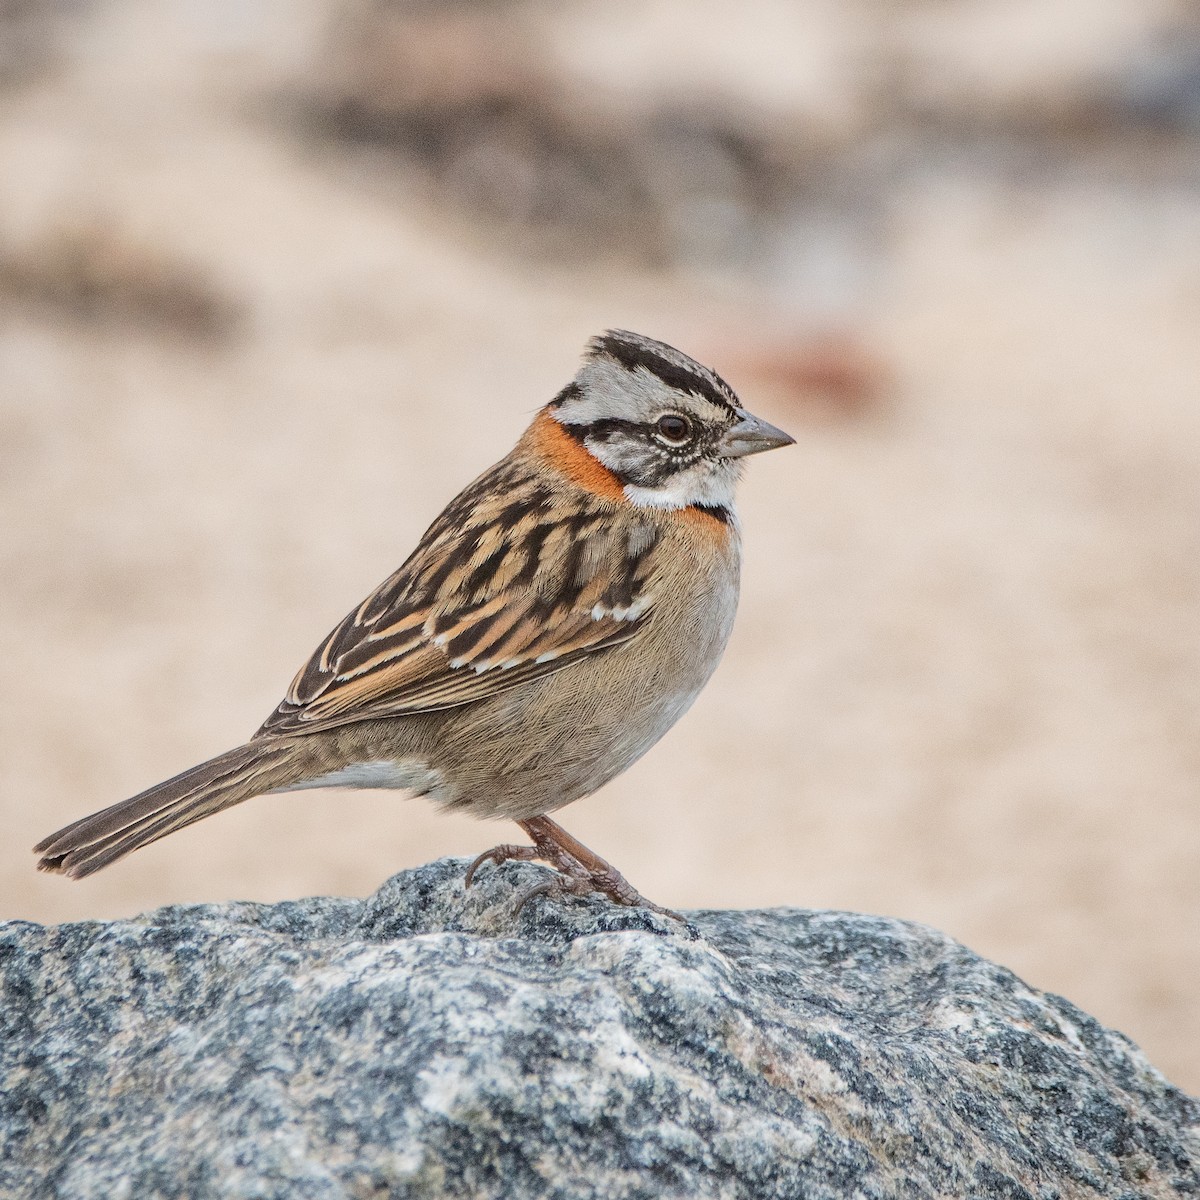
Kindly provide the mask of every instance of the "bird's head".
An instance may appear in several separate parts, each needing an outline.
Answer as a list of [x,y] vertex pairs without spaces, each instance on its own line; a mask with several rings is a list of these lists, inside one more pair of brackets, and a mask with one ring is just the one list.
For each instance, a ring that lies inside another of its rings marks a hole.
[[794,438],[745,410],[731,388],[715,372],[668,345],[635,333],[614,329],[590,340],[579,372],[548,406],[550,415],[620,482],[626,496],[638,506],[672,509],[695,505],[712,508],[730,508],[744,456],[794,443]]

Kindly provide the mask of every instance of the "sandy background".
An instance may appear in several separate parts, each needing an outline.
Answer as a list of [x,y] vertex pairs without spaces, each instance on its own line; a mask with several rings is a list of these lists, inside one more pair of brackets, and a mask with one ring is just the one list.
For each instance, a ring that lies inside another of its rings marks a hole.
[[521,4],[158,3],[101,0],[0,11],[0,375],[0,916],[55,921],[125,915],[166,903],[368,892],[392,871],[444,854],[471,854],[514,834],[377,792],[265,797],[180,834],[81,884],[34,874],[28,846],[54,828],[242,740],[264,719],[317,639],[403,558],[446,499],[515,440],[533,410],[569,379],[585,337],[613,324],[660,336],[718,367],[756,411],[798,435],[796,448],[753,461],[742,493],[747,565],[740,619],[724,664],[691,714],[644,762],[562,819],[658,902],[678,907],[788,905],[866,910],[929,922],[1128,1033],[1175,1082],[1200,1092],[1200,37],[1186,5],[1144,0]]

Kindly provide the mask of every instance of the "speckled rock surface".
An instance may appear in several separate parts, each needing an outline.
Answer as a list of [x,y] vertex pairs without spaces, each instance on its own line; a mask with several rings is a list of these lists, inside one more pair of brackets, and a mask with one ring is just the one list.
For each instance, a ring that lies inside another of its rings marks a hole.
[[0,1196],[126,1198],[605,1197],[878,1197],[1135,1198],[1200,1195],[1200,1105],[1164,1080],[1131,1044],[1059,998],[1038,992],[935,931],[903,922],[848,914],[786,910],[694,913],[691,928],[598,901],[538,899],[514,917],[514,898],[544,876],[538,866],[508,864],[463,893],[463,862],[446,860],[392,878],[373,898],[169,908],[127,922],[0,927],[3,998],[0,1058]]

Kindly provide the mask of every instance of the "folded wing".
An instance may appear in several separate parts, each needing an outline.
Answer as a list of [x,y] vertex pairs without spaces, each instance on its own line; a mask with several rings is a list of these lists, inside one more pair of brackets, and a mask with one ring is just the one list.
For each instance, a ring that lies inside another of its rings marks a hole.
[[654,525],[634,511],[614,517],[611,504],[579,495],[570,505],[552,504],[549,492],[536,481],[515,477],[507,459],[461,494],[434,523],[408,561],[337,626],[293,681],[286,698],[258,734],[306,733],[365,719],[406,715],[469,704],[565,667],[581,657],[634,639],[652,615],[647,559],[658,537]]

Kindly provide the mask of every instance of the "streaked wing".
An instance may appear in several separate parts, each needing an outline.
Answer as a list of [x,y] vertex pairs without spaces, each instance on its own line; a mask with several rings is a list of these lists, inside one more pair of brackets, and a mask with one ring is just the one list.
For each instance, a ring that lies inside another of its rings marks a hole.
[[647,557],[658,537],[652,522],[634,514],[615,519],[611,504],[574,492],[568,505],[552,505],[550,489],[506,458],[457,497],[427,531],[411,558],[332,632],[294,680],[284,701],[258,732],[274,734],[310,732],[363,719],[403,715],[468,704],[566,666],[583,656],[633,639],[648,617],[652,599],[647,590]]

